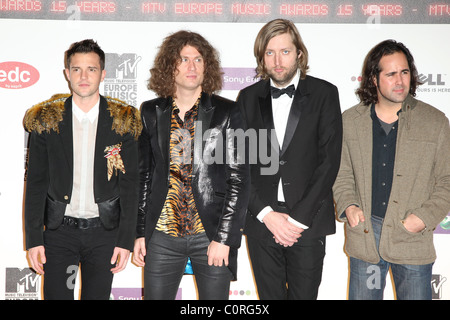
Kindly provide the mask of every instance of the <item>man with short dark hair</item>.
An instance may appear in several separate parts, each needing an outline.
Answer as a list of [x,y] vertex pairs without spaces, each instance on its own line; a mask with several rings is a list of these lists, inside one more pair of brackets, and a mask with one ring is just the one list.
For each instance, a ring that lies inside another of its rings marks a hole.
[[82,275],[81,299],[109,299],[114,274],[125,268],[133,245],[138,195],[138,150],[137,139],[142,128],[138,110],[118,100],[104,97],[99,94],[99,86],[105,76],[105,54],[94,40],[85,40],[72,44],[66,53],[66,73],[73,95],[60,94],[29,109],[26,113],[24,123],[26,130],[30,132],[30,140],[25,205],[25,227],[26,245],[31,266],[37,273],[44,274],[44,299],[74,299],[75,273],[81,263]]

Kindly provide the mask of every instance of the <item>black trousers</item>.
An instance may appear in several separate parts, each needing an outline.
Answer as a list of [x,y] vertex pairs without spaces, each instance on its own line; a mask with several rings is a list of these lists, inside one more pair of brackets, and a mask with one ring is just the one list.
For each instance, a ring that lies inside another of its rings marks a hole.
[[180,282],[184,273],[188,258],[190,257],[198,293],[199,300],[227,300],[229,297],[230,282],[232,278],[232,274],[228,267],[209,266],[207,259],[207,249],[210,243],[205,233],[183,237],[174,237],[155,230],[147,246],[147,253],[145,261],[144,274],[144,299],[149,300],[175,300]]
[[[323,262],[325,255],[325,236],[314,238],[306,238],[300,237],[297,243],[290,247],[285,247],[276,243],[273,237],[268,237],[262,240],[247,236],[247,244],[253,272],[259,297],[262,300],[313,300],[317,299],[319,286],[321,282],[323,266]],[[279,202],[279,206],[275,209],[279,212],[288,212],[284,203]]]
[[108,300],[110,297],[113,275],[110,270],[115,265],[110,263],[113,253],[116,241],[117,233],[117,229],[110,231],[105,230],[101,225],[86,229],[75,228],[70,226],[63,225],[55,230],[45,230],[44,235],[44,242],[46,261],[44,268],[44,300],[74,300],[74,288],[79,265],[81,269],[81,294],[80,298],[83,300]]

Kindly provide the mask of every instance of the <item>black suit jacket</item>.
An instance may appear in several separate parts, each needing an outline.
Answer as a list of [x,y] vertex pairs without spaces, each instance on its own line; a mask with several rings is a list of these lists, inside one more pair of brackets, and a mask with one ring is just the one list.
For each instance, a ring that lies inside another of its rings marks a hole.
[[[67,205],[71,200],[73,181],[73,143],[72,120],[72,97],[63,96],[59,99],[51,99],[43,104],[35,106],[27,111],[25,122],[31,123],[29,119],[34,118],[45,126],[40,128],[31,126],[27,128],[30,132],[29,156],[26,187],[25,210],[25,221],[26,247],[30,248],[43,244],[43,228],[56,229],[61,225]],[[138,148],[136,132],[124,132],[120,134],[113,129],[113,121],[124,121],[114,117],[109,107],[115,103],[117,111],[127,114],[128,119],[136,121],[135,125],[140,127],[140,119],[138,110],[130,106],[121,105],[118,100],[106,99],[101,96],[100,100],[94,159],[94,198],[99,208],[100,219],[103,225],[107,229],[119,228],[116,246],[131,250],[134,244],[138,197]],[[123,161],[125,169],[125,174],[119,171],[114,172],[109,182],[107,176],[107,158],[105,158],[105,147],[114,145],[122,143],[120,155]],[[54,110],[54,114],[61,114],[61,119],[54,121],[51,114],[44,110]],[[52,124],[54,129],[49,129]]]
[[[331,234],[335,232],[335,219],[332,195],[332,187],[339,169],[342,139],[342,123],[338,91],[335,86],[323,80],[307,76],[299,81],[293,100],[283,143],[276,141],[276,135],[271,135],[270,130],[274,128],[269,80],[262,80],[242,90],[239,95],[237,103],[245,119],[247,128],[257,130],[258,142],[249,144],[257,147],[257,151],[250,150],[251,154],[257,153],[256,161],[251,164],[251,177],[252,185],[248,216],[245,231],[246,235],[261,238],[272,236],[269,230],[256,217],[265,206],[277,207],[278,184],[282,176],[284,197],[291,217],[309,228],[302,233],[304,238]],[[267,169],[271,164],[265,164],[263,145],[277,156],[271,159],[279,160],[279,167],[274,174],[262,174],[260,169]]]
[[[235,103],[215,95],[211,96],[203,93],[199,106],[198,117],[194,139],[194,151],[192,187],[196,206],[207,236],[211,240],[230,246],[229,266],[232,272],[236,275],[237,259],[237,248],[240,246],[250,190],[250,176],[249,167],[244,160],[233,163],[227,163],[226,156],[240,147],[233,142],[230,130],[243,128],[244,123]],[[172,98],[157,98],[152,100],[144,102],[141,107],[141,113],[143,128],[139,141],[140,159],[140,194],[137,236],[141,237],[145,236],[147,244],[155,228],[167,196],[169,185],[170,124],[172,111]],[[218,160],[221,153],[223,161],[212,161],[212,155]]]

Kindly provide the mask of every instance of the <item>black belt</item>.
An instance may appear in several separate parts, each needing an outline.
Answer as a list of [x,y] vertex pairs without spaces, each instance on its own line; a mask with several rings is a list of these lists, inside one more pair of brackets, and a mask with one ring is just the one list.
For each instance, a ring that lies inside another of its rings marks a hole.
[[66,216],[65,216],[63,220],[63,225],[68,227],[80,229],[87,229],[94,228],[102,226],[101,222],[99,217],[86,219],[81,218],[77,218]]

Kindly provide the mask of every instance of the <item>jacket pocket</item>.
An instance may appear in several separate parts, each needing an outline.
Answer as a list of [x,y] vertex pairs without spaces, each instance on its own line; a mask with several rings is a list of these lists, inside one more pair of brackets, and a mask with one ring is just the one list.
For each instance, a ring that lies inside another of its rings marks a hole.
[[364,222],[360,222],[357,226],[351,227],[346,221],[345,225],[346,239],[345,248],[348,254],[353,257],[364,260],[368,259],[367,258],[367,239],[368,234],[366,225]]
[[397,220],[394,230],[391,235],[391,244],[393,248],[392,255],[399,259],[414,260],[429,259],[434,256],[435,252],[434,247],[432,241],[432,232],[418,232],[416,233],[408,231],[404,226],[401,220]]
[[61,202],[53,199],[51,197],[47,195],[46,204],[45,216],[44,220],[45,226],[49,229],[57,229],[62,223],[64,216],[66,207],[66,203]]
[[118,227],[120,219],[120,199],[118,195],[117,197],[101,202],[97,204],[98,206],[100,219],[105,229],[110,230],[114,229],[114,228]]

